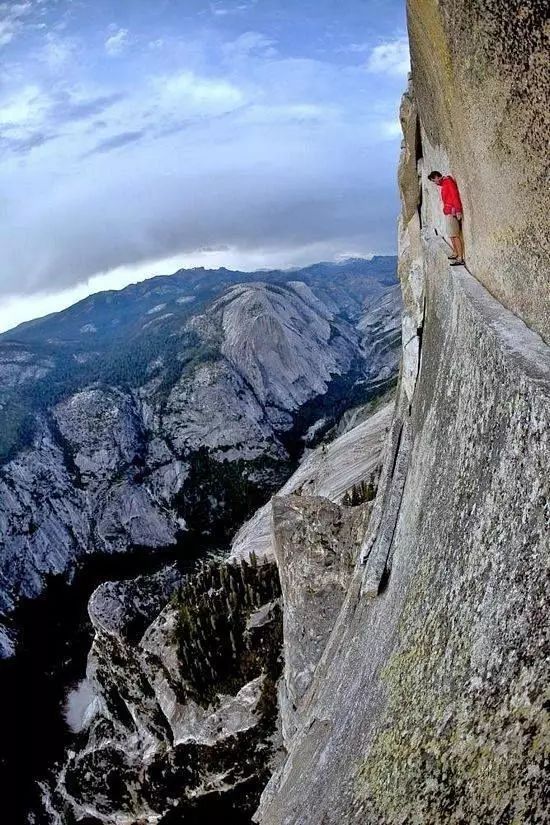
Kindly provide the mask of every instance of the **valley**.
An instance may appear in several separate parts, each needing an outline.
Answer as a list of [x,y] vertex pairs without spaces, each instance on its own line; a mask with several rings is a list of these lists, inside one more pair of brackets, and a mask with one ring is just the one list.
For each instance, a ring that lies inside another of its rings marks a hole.
[[[118,293],[93,296],[75,307],[0,336],[1,415],[4,422],[0,476],[1,578],[3,706],[22,709],[7,722],[2,748],[3,774],[28,778],[24,808],[41,809],[39,785],[72,738],[61,713],[67,689],[84,677],[91,632],[86,606],[93,591],[106,579],[125,580],[175,564],[184,578],[205,556],[227,554],[233,533],[287,480],[304,450],[317,444],[347,409],[380,395],[395,381],[400,341],[400,302],[395,280],[395,259],[376,259],[339,265],[319,265],[294,273],[189,272],[146,282]],[[6,802],[22,815],[21,799]]]

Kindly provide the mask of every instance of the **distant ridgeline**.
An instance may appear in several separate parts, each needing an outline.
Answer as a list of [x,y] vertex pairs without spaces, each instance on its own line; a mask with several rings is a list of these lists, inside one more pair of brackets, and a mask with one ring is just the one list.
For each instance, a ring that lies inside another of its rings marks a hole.
[[36,426],[35,414],[46,410],[64,398],[84,387],[101,384],[135,389],[150,379],[154,362],[162,358],[162,375],[154,390],[159,396],[167,395],[175,382],[182,374],[192,372],[197,366],[220,358],[221,336],[206,339],[188,322],[201,313],[228,288],[236,284],[260,282],[273,285],[301,281],[309,285],[321,299],[328,298],[339,314],[350,320],[358,318],[365,300],[378,297],[384,289],[396,283],[396,257],[388,256],[369,260],[355,259],[336,264],[319,264],[295,271],[238,272],[225,269],[207,270],[200,268],[182,271],[170,276],[160,276],[115,292],[98,293],[61,312],[27,323],[0,335],[0,461],[6,461],[31,442]]

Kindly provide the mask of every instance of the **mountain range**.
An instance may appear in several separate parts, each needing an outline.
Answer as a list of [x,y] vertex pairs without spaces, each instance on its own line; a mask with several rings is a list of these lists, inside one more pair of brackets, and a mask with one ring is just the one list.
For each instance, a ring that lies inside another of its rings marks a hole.
[[316,444],[344,410],[381,392],[395,378],[400,340],[400,300],[393,257],[314,265],[297,271],[242,272],[196,269],[154,278],[120,291],[95,294],[64,311],[23,325],[0,335],[0,614],[5,618],[1,648],[4,657],[16,650],[18,629],[12,613],[22,601],[41,595],[52,576],[70,577],[89,556],[141,550],[186,555],[204,547],[225,547],[235,529],[289,477],[304,446]]

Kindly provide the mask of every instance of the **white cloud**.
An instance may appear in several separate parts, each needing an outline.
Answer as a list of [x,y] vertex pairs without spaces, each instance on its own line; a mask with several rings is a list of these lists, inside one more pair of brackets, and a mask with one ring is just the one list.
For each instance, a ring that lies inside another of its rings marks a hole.
[[0,46],[4,46],[11,42],[15,34],[15,29],[12,24],[8,21],[4,20],[0,20]]
[[173,107],[179,107],[180,114],[214,114],[230,111],[243,104],[245,97],[243,92],[233,84],[221,78],[208,78],[200,77],[188,70],[174,75],[157,78],[155,82],[157,89],[157,102],[169,114],[179,110]]
[[35,127],[42,121],[47,104],[42,95],[39,87],[35,85],[27,85],[11,96],[0,101],[0,127],[12,131],[21,128]]
[[[289,258],[307,246],[308,261],[347,249],[393,250],[393,216],[397,209],[392,175],[398,148],[398,85],[391,75],[368,74],[365,67],[374,43],[361,54],[372,33],[355,26],[350,32],[354,60],[335,59],[324,40],[311,38],[302,53],[294,29],[288,34],[278,16],[276,24],[261,16],[262,3],[247,22],[237,15],[212,19],[209,4],[203,3],[203,15],[183,31],[150,26],[140,30],[138,18],[102,19],[99,29],[71,28],[71,16],[62,34],[49,14],[47,31],[30,39],[26,63],[4,61],[0,71],[0,173],[3,177],[0,204],[0,315],[20,318],[58,307],[42,304],[6,310],[7,295],[76,288],[98,272],[106,272],[104,287],[115,283],[113,268],[124,264],[150,273],[149,262],[173,255],[186,264],[202,249],[218,248],[216,264],[230,263],[233,249],[239,265],[257,253],[259,266],[270,264],[282,249]],[[129,47],[121,58],[108,56],[105,39],[114,38],[114,49]],[[216,8],[242,12],[242,2],[227,0]],[[388,71],[388,54],[383,60],[378,46],[377,60]],[[70,39],[78,46],[70,60]],[[36,21],[24,18],[25,31]]]
[[[138,93],[110,93],[106,88],[85,83],[67,84],[63,76],[72,55],[70,43],[53,41],[54,52],[41,52],[38,56],[41,63],[48,66],[53,76],[47,84],[29,83],[3,92],[0,86],[0,166],[4,171],[11,160],[43,148],[47,141],[60,141],[62,145],[56,147],[55,154],[64,156],[66,162],[135,142],[147,133],[156,137],[190,128],[190,124],[200,124],[210,118],[216,118],[237,111],[253,100],[253,93],[220,76],[209,77],[186,71],[152,76],[141,85]],[[301,116],[309,116],[305,110]]]
[[245,59],[251,56],[272,57],[277,56],[276,41],[259,32],[253,31],[248,31],[239,36],[236,40],[226,44],[223,50],[226,57],[240,59]]
[[32,11],[32,2],[11,3],[5,2],[0,4],[0,47],[9,44],[17,35],[23,24],[23,18]]
[[406,37],[401,37],[392,41],[382,43],[375,47],[372,51],[367,62],[367,71],[374,73],[381,73],[396,76],[401,76],[406,75],[410,70],[410,58],[408,41]]
[[380,132],[382,137],[389,140],[393,140],[398,138],[401,139],[402,135],[402,130],[401,125],[399,119],[395,119],[393,120],[383,121],[380,125]]
[[121,28],[112,32],[105,41],[105,50],[109,56],[116,57],[122,54],[129,44],[128,36],[129,34],[128,29]]
[[77,43],[74,39],[66,38],[61,38],[53,32],[46,33],[46,43],[42,50],[38,56],[41,61],[46,64],[49,69],[53,71],[58,71],[66,67],[74,58],[78,47]]
[[315,122],[334,120],[338,117],[339,112],[338,107],[327,104],[303,103],[298,102],[285,104],[258,104],[248,107],[242,115],[242,123],[247,124],[275,124]]
[[218,16],[224,16],[246,12],[255,6],[258,0],[248,0],[247,2],[235,3],[228,5],[220,2],[210,3],[210,9],[213,15]]
[[342,53],[359,54],[369,52],[372,48],[372,44],[364,42],[365,43],[353,43],[347,44],[336,49],[336,53]]
[[[308,133],[293,124],[241,125],[237,123],[213,142],[211,129],[205,125],[202,132],[187,130],[165,139],[161,145],[149,140],[139,143],[139,152],[120,152],[115,163],[104,153],[92,155],[76,175],[69,172],[79,167],[67,167],[60,182],[57,159],[51,143],[41,156],[39,180],[36,164],[25,169],[13,166],[9,201],[1,205],[10,218],[9,224],[0,222],[0,245],[3,249],[0,288],[2,295],[64,289],[117,266],[188,254],[207,247],[231,246],[242,250],[288,250],[327,240],[336,252],[355,246],[361,238],[367,251],[393,249],[393,224],[388,218],[397,209],[392,193],[382,188],[369,169],[370,152],[364,150],[366,123],[351,131],[346,123],[329,123],[322,130],[313,125]],[[395,162],[391,141],[383,141],[377,149],[376,177],[383,178],[382,169]],[[29,180],[39,194],[30,201],[27,195]]]

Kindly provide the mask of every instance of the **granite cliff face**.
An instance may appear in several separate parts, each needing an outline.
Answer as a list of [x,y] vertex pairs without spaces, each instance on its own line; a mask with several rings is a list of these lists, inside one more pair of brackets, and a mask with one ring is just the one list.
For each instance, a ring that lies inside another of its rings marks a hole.
[[0,337],[0,440],[5,459],[0,466],[0,615],[8,619],[0,633],[2,656],[12,655],[17,643],[17,625],[8,618],[20,601],[41,595],[49,578],[60,575],[70,577],[82,561],[93,554],[118,554],[137,548],[193,550],[200,543],[218,544],[288,477],[305,432],[316,423],[318,434],[331,425],[350,395],[360,398],[377,392],[395,376],[399,340],[398,313],[390,268],[384,258],[381,263],[353,261],[346,265],[320,265],[300,272],[252,274],[193,272],[153,280],[117,293],[94,296],[62,313],[24,326]]
[[548,229],[548,135],[550,127],[548,100],[550,96],[548,3],[543,0],[408,0],[408,12],[414,91],[418,108],[425,170],[428,163],[437,169],[451,170],[461,186],[465,211],[464,233],[470,267],[476,278],[503,306],[515,313],[548,343],[550,324],[548,309],[548,266],[550,255]]
[[[341,505],[346,497],[350,499],[354,489],[377,479],[380,471],[384,442],[392,420],[393,403],[389,401],[375,411],[358,409],[343,417],[351,419],[349,429],[334,440],[312,451],[306,456],[292,476],[278,492],[278,498],[294,495],[327,499]],[[260,558],[275,559],[272,505],[271,500],[256,512],[253,517],[242,526],[233,539],[230,557],[235,560],[246,559],[251,553]],[[366,416],[364,421],[356,424],[356,419],[362,415]]]
[[[548,4],[408,0],[413,82],[403,101],[401,115],[405,139],[399,172],[402,199],[399,269],[404,300],[402,374],[377,497],[347,594],[309,686],[293,710],[296,731],[285,742],[288,756],[267,787],[255,820],[262,825],[341,825],[345,823],[503,823],[546,823],[550,726],[548,716],[549,644],[547,572],[550,552],[550,316],[547,214],[549,209],[545,144],[548,133]],[[431,168],[455,175],[465,204],[466,268],[449,268],[437,191],[426,179]],[[311,596],[299,578],[282,600],[293,609],[285,618],[285,646],[301,645],[302,612]],[[308,546],[298,538],[284,557],[308,553]],[[284,679],[290,687],[302,668],[299,663]]]

